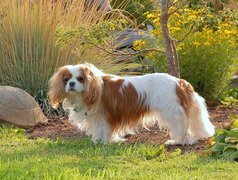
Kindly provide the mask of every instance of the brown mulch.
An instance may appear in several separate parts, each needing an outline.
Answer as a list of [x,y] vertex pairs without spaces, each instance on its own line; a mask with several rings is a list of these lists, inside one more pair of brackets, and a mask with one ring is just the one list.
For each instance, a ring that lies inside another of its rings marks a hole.
[[[72,138],[80,138],[85,137],[85,134],[79,130],[68,121],[66,116],[59,118],[49,118],[48,123],[46,124],[40,124],[34,127],[25,129],[28,136],[33,139],[40,137],[50,138],[52,139],[56,139],[60,137],[67,139]],[[154,126],[149,130],[141,129],[137,134],[126,137],[127,139],[126,143],[135,144],[133,143],[140,142],[145,144],[149,144],[158,145],[163,144],[169,138],[166,132],[160,131],[158,126]],[[209,115],[210,113],[212,123],[218,128],[228,126],[231,119],[229,118],[231,114],[238,114],[238,110],[232,109],[224,108],[220,106],[209,107]],[[208,143],[205,141],[200,141],[195,144],[187,146],[173,145],[175,146],[167,146],[167,150],[171,151],[177,148],[181,148],[182,152],[199,151],[203,150]]]

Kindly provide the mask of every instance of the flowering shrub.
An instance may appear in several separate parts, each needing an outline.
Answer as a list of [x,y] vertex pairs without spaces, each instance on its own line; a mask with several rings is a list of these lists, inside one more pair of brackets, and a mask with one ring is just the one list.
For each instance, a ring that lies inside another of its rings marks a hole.
[[[180,62],[181,77],[186,79],[193,84],[196,90],[202,94],[206,98],[216,98],[227,85],[231,77],[235,70],[235,66],[237,66],[238,56],[238,49],[237,45],[238,41],[238,21],[237,23],[238,12],[225,10],[220,12],[215,13],[207,7],[202,7],[194,9],[187,7],[180,10],[173,14],[169,22],[169,27],[172,37],[177,40],[177,46]],[[152,32],[153,35],[157,37],[157,44],[161,48],[163,48],[160,24],[159,22],[160,12],[154,13],[146,13],[147,18],[153,23],[155,28]],[[167,71],[165,59],[165,55],[152,53],[145,55],[155,62],[158,67],[159,71]]]
[[146,24],[144,24],[147,20],[146,16],[141,15],[148,11],[153,11],[155,8],[157,4],[157,1],[155,0],[111,0],[111,5],[114,7],[112,8],[117,8],[121,9],[122,7],[125,11],[124,10],[124,14],[128,16],[132,19],[136,19],[137,23],[140,24],[141,27],[145,25]]

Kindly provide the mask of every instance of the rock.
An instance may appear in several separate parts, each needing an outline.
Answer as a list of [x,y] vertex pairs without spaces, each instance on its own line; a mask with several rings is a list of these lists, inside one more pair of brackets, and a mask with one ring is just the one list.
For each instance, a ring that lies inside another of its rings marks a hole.
[[155,38],[147,31],[139,29],[138,29],[129,28],[124,30],[116,33],[114,35],[113,47],[117,49],[116,50],[124,49],[125,48],[129,48],[133,47],[133,43],[137,40],[145,40],[151,43],[153,43]]
[[33,97],[26,92],[18,88],[7,86],[0,86],[0,121],[1,121],[17,125],[23,127],[35,126],[39,123],[46,123],[49,121],[48,120],[43,113],[40,107]]
[[230,84],[231,88],[237,88],[238,86],[238,75],[236,75],[231,78],[231,83]]

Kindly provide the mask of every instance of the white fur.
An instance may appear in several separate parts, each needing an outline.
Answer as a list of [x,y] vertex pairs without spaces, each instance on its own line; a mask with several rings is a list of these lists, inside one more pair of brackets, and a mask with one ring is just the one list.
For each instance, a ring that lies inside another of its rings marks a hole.
[[[214,134],[214,127],[210,121],[207,109],[203,98],[196,93],[194,93],[192,99],[197,108],[192,107],[189,116],[187,116],[182,106],[180,105],[179,100],[176,94],[176,86],[180,80],[165,73],[157,73],[141,76],[124,77],[124,82],[119,91],[123,94],[123,88],[127,86],[130,82],[134,87],[140,97],[146,97],[145,102],[144,103],[149,107],[150,113],[138,121],[138,125],[141,125],[145,127],[158,123],[160,127],[169,129],[171,139],[166,142],[166,144],[180,144],[184,145],[195,143],[197,140],[207,138]],[[123,140],[123,137],[126,133],[134,131],[126,127],[121,129],[110,136],[110,126],[107,121],[107,120],[102,112],[102,108],[99,101],[93,108],[89,110],[78,93],[79,97],[74,95],[70,96],[70,99],[65,99],[64,104],[64,108],[70,110],[69,120],[77,124],[79,128],[85,131],[88,135],[92,135],[93,142],[100,140],[105,143]],[[78,83],[75,91],[82,92],[84,88],[83,85],[76,81],[76,77],[80,75],[79,67],[85,65],[78,65],[74,66],[66,66],[73,76],[70,80]],[[94,65],[90,65],[90,69],[97,77],[101,77],[105,75],[102,71],[98,70]],[[115,80],[123,77],[114,76]],[[66,85],[66,93],[68,89]],[[79,109],[78,112],[74,108]]]
[[[65,89],[66,93],[67,93],[72,96],[73,96],[77,95],[78,91],[80,94],[83,90],[84,92],[84,87],[82,83],[78,82],[77,77],[83,74],[79,71],[80,65],[72,66],[74,65],[68,65],[64,67],[67,68],[70,72],[72,76],[72,78],[68,80],[68,82],[66,84]],[[75,85],[72,92],[72,89],[71,91],[70,83],[73,82],[75,83]],[[72,97],[71,99],[73,99]]]

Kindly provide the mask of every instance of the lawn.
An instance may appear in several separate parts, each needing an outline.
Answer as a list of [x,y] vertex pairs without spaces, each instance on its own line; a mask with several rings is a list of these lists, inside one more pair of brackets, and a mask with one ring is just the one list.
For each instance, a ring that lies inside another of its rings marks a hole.
[[24,130],[4,127],[0,129],[0,179],[90,179],[225,179],[238,179],[238,163],[222,160],[218,160],[202,156],[201,154],[193,152],[181,155],[179,149],[173,152],[167,153],[165,149],[160,144],[156,145],[151,145],[143,143],[103,145],[101,144],[94,145],[89,138],[82,138],[60,139],[54,140],[43,138],[39,138],[35,140],[29,139],[25,135]]

